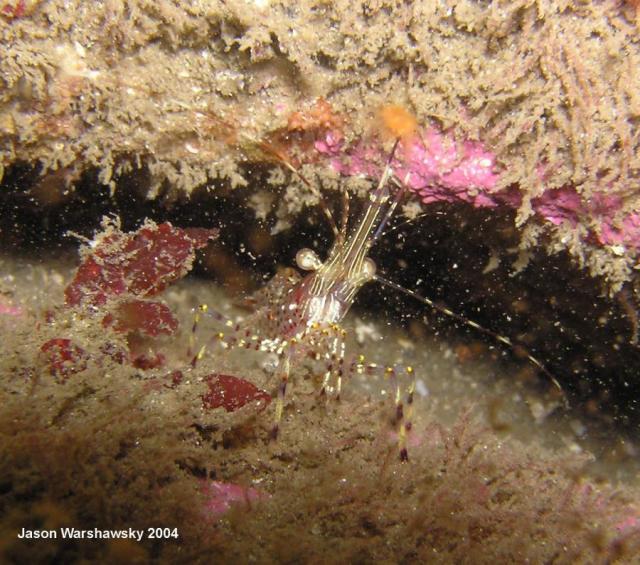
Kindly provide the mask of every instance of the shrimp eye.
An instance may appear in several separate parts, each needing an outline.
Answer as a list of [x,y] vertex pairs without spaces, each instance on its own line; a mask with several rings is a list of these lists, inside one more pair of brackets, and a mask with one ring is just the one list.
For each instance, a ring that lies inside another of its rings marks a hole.
[[303,248],[297,252],[296,257],[296,263],[300,269],[307,271],[316,271],[323,265],[316,253],[312,250],[308,248]]

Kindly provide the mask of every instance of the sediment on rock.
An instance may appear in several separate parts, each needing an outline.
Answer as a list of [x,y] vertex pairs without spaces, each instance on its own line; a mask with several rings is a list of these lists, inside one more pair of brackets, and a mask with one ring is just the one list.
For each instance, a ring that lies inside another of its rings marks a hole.
[[[533,224],[531,201],[549,190],[570,186],[585,206],[573,224],[562,222],[546,227],[550,250],[568,249],[583,266],[606,277],[609,290],[618,291],[636,267],[639,222],[633,215],[639,206],[637,121],[640,109],[638,30],[632,4],[499,1],[487,5],[469,1],[396,3],[302,2],[293,7],[282,2],[87,2],[52,0],[5,4],[0,20],[2,94],[0,98],[0,171],[20,162],[41,166],[42,175],[56,173],[54,190],[63,191],[90,168],[98,168],[100,181],[116,189],[119,176],[144,165],[149,177],[149,197],[168,191],[187,193],[220,179],[234,187],[252,182],[238,164],[257,158],[249,139],[265,139],[288,124],[289,117],[323,99],[346,120],[344,131],[347,141],[369,135],[375,110],[386,102],[405,104],[423,125],[433,124],[461,139],[482,140],[495,155],[500,172],[497,192],[516,186],[520,194],[517,224]],[[606,225],[616,233],[607,245],[592,243]],[[588,204],[602,196],[599,207]],[[526,245],[542,243],[528,237]]]

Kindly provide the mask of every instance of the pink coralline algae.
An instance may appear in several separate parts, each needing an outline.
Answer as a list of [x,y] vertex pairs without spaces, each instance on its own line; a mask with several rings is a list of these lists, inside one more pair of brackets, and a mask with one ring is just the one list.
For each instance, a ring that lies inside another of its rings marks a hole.
[[[626,216],[618,223],[610,217],[602,223],[600,231],[597,235],[600,242],[605,245],[623,245],[631,248],[640,249],[640,213],[635,212]],[[616,208],[612,207],[612,212],[615,212]]]
[[410,189],[417,193],[425,204],[440,201],[450,202],[460,200],[471,203],[478,207],[493,206],[497,203],[491,196],[491,190],[495,187],[498,177],[495,171],[495,156],[486,150],[480,142],[466,141],[458,145],[450,138],[443,135],[435,129],[429,129],[419,140],[402,149],[398,158],[394,164],[395,174],[407,184]]
[[[573,186],[567,186],[556,189],[550,189],[546,191],[539,197],[532,200],[532,207],[536,214],[554,225],[560,225],[564,223],[572,227],[576,227],[582,217],[593,217],[598,218],[598,229],[591,233],[591,239],[599,245],[618,246],[624,246],[633,249],[640,249],[640,214],[634,212],[618,220],[616,216],[623,204],[618,196],[594,195],[586,203]],[[517,207],[521,204],[521,195],[514,191],[507,191],[501,194],[502,203]]]
[[[475,141],[456,142],[451,136],[443,134],[433,127],[414,138],[413,142],[405,143],[399,148],[392,164],[396,176],[405,181],[408,187],[420,196],[425,204],[441,201],[452,202],[458,200],[468,202],[478,207],[496,206],[499,202],[492,193],[498,179],[494,155],[486,149],[482,143]],[[315,147],[320,152],[331,156],[334,168],[342,174],[349,176],[362,175],[374,177],[381,175],[380,163],[384,161],[383,151],[377,142],[359,143],[345,154],[345,158],[341,157],[342,145],[338,137],[329,132],[324,139],[316,142]]]
[[[401,141],[392,164],[396,177],[405,182],[409,189],[419,196],[424,204],[439,202],[467,202],[476,207],[493,207],[501,205],[519,209],[523,200],[517,185],[502,189],[497,188],[501,172],[496,162],[496,156],[480,141],[455,139],[452,134],[430,127],[418,132],[412,139]],[[573,185],[554,188],[550,187],[538,197],[531,200],[532,211],[541,219],[556,226],[563,224],[574,227],[581,223],[596,227],[591,229],[591,242],[601,246],[623,246],[635,251],[640,250],[640,213],[635,212],[619,218],[623,204],[620,198],[601,194],[585,200]],[[385,153],[379,140],[357,142],[354,146],[345,149],[341,132],[326,131],[315,143],[315,150],[329,158],[334,169],[343,175],[377,177],[381,174],[381,163],[385,163]],[[539,178],[544,184],[544,174]]]
[[254,504],[269,497],[268,494],[253,488],[230,483],[215,481],[204,481],[203,479],[201,489],[205,498],[204,509],[205,513],[208,517],[216,519],[230,510],[232,506],[238,506],[248,510]]
[[537,213],[550,222],[555,225],[559,225],[566,221],[573,225],[577,224],[579,216],[582,211],[583,206],[580,197],[575,190],[570,187],[567,187],[558,189],[548,190],[540,197],[533,200],[532,206]]
[[10,301],[6,300],[0,295],[0,315],[5,316],[19,317],[23,315],[23,309],[19,306],[13,305]]

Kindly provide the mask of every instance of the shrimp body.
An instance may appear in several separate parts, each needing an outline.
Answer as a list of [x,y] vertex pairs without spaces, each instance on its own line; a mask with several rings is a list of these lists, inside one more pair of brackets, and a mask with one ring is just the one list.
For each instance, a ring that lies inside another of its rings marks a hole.
[[[276,414],[273,436],[277,435],[282,415],[291,366],[309,356],[325,363],[325,368],[321,393],[326,393],[333,378],[336,385],[330,388],[339,398],[344,374],[345,342],[346,331],[340,326],[362,286],[374,280],[376,276],[376,265],[368,255],[382,228],[391,215],[404,190],[400,189],[393,200],[387,184],[391,184],[391,169],[388,163],[376,189],[372,191],[361,216],[349,231],[348,214],[344,214],[340,228],[334,227],[335,240],[324,263],[312,249],[301,249],[295,257],[298,268],[309,273],[303,276],[292,270],[277,275],[254,298],[256,310],[243,325],[254,332],[253,341],[242,340],[242,345],[254,343],[257,349],[276,353],[279,357],[277,372],[280,380],[276,405]],[[359,366],[354,363],[349,369]]]
[[[240,347],[274,353],[279,357],[276,372],[279,382],[272,438],[277,436],[283,413],[285,396],[292,367],[310,358],[324,364],[321,394],[332,393],[339,399],[344,373],[382,370],[385,377],[391,377],[395,382],[396,419],[401,460],[407,460],[406,438],[411,426],[411,412],[416,378],[412,367],[403,368],[411,380],[404,405],[395,368],[371,364],[365,365],[362,356],[345,365],[345,330],[340,326],[364,284],[374,281],[400,292],[512,348],[516,345],[508,338],[491,331],[415,292],[376,274],[376,266],[369,254],[406,192],[411,172],[402,179],[394,176],[392,165],[395,153],[404,136],[414,135],[416,122],[405,112],[394,107],[383,116],[388,129],[397,137],[376,188],[372,189],[360,217],[349,226],[349,194],[344,190],[342,217],[339,228],[320,193],[294,166],[278,155],[284,165],[301,179],[308,188],[319,197],[321,208],[333,231],[334,241],[324,261],[311,249],[301,249],[296,256],[297,267],[306,274],[290,268],[275,275],[266,286],[252,297],[253,313],[241,323],[236,324],[219,313],[211,313],[232,330],[230,338],[221,332],[217,335],[224,347]],[[529,361],[545,373],[561,391],[560,384],[527,349],[523,349]],[[202,355],[204,348],[192,359],[193,366]],[[266,143],[259,146],[274,154]]]
[[335,229],[335,240],[324,263],[313,250],[307,248],[299,250],[296,256],[297,267],[309,273],[303,277],[291,270],[271,280],[266,290],[259,293],[258,303],[262,302],[262,307],[257,308],[254,325],[262,327],[269,337],[299,340],[316,329],[337,326],[343,321],[362,286],[374,280],[376,275],[376,265],[368,255],[383,225],[391,215],[400,195],[392,202],[387,184],[390,179],[391,167],[387,166],[376,189],[371,193],[362,215],[349,232],[346,215],[339,229]]
[[301,249],[297,255],[298,268],[314,271],[304,277],[291,294],[287,307],[298,313],[300,325],[308,327],[313,324],[339,324],[347,314],[358,292],[363,285],[373,280],[375,275],[375,263],[367,256],[372,242],[373,230],[378,224],[383,208],[380,202],[372,202],[368,206],[355,232],[346,238],[339,236],[330,251],[327,259],[323,264],[311,249]]

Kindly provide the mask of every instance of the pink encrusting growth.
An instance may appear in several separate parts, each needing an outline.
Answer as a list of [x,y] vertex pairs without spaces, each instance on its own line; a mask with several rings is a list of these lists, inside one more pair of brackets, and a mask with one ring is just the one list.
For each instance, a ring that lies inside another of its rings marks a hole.
[[0,315],[18,317],[23,315],[23,307],[14,305],[9,301],[4,298],[5,297],[0,296]]
[[[635,212],[627,215],[620,219],[616,218],[623,205],[621,197],[597,194],[585,201],[573,186],[566,186],[555,189],[548,189],[539,197],[532,200],[532,208],[537,215],[556,226],[565,223],[575,228],[580,222],[581,217],[598,217],[597,228],[591,232],[592,240],[599,245],[617,246],[622,245],[634,250],[640,249],[640,213]],[[520,206],[522,199],[521,194],[517,191],[511,190],[499,193],[500,202],[516,208]]]
[[[461,200],[479,206],[495,206],[498,202],[492,198],[491,192],[498,180],[495,164],[495,156],[487,150],[480,142],[466,141],[459,146],[451,136],[444,135],[434,128],[430,128],[421,135],[406,143],[397,151],[393,166],[396,176],[401,179],[405,179],[410,189],[417,193],[425,204],[440,201],[451,202]],[[342,144],[334,134],[328,133],[325,139],[314,144],[317,150],[333,157],[332,164],[337,171],[347,176],[362,175],[375,177],[380,175],[380,163],[384,162],[384,150],[378,142],[361,142],[341,156]]]
[[269,495],[265,492],[253,488],[227,482],[201,480],[201,489],[204,499],[204,515],[211,519],[217,519],[226,513],[234,506],[248,510],[259,501],[268,499]]
[[[624,217],[617,223],[613,217],[608,216],[606,221],[602,223],[599,234],[597,236],[600,242],[606,245],[624,245],[636,249],[640,248],[640,213],[634,212]],[[611,198],[612,203],[610,210],[615,214],[615,210],[620,209],[618,204],[618,208],[615,207],[621,200],[615,196]]]
[[480,142],[468,141],[458,144],[451,138],[432,128],[416,139],[401,151],[394,167],[398,178],[405,179],[409,188],[420,195],[423,203],[428,204],[432,202],[462,200],[473,204],[478,207],[495,206],[495,201],[490,195],[498,180],[495,163],[495,156],[484,148]]
[[[417,194],[425,205],[440,202],[466,202],[478,207],[508,206],[517,209],[522,205],[523,197],[517,186],[498,188],[501,172],[494,153],[481,141],[455,139],[453,135],[433,127],[418,130],[413,138],[402,140],[392,165],[396,177],[406,183],[410,190]],[[556,226],[565,223],[574,228],[581,223],[591,226],[591,240],[598,245],[622,245],[633,250],[640,250],[640,213],[633,212],[621,218],[619,214],[623,204],[619,197],[601,194],[585,199],[574,186],[549,187],[538,197],[531,200],[532,211],[540,218]],[[344,148],[342,134],[327,130],[322,138],[315,142],[315,150],[330,158],[335,170],[346,176],[362,175],[369,177],[379,176],[385,159],[385,151],[380,141],[359,142],[348,148]],[[541,183],[545,177],[541,172]]]

